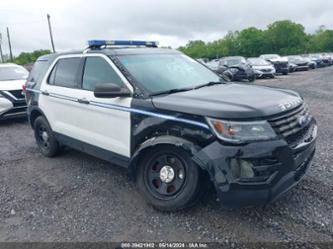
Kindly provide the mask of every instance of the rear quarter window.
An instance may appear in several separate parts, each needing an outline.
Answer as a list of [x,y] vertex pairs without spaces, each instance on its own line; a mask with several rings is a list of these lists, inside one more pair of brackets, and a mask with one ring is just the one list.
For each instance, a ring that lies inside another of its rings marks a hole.
[[28,77],[27,81],[31,84],[32,83],[37,85],[35,86],[40,86],[40,85],[45,74],[49,66],[49,61],[47,60],[39,60],[35,62],[33,67]]

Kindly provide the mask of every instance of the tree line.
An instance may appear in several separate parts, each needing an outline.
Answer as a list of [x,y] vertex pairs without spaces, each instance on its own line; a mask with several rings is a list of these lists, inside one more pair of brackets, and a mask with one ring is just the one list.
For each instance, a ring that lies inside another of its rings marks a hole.
[[329,52],[333,51],[333,30],[329,30],[322,26],[313,34],[307,34],[303,25],[287,20],[280,21],[277,21],[267,26],[267,28],[263,30],[253,27],[248,28],[240,31],[228,32],[226,36],[218,40],[206,43],[200,40],[190,41],[184,46],[178,48],[179,50],[194,58],[205,58],[212,59],[227,56],[238,55],[248,57],[256,57],[262,54],[276,53],[282,55],[289,55],[322,52]]
[[24,52],[20,53],[16,58],[15,56],[14,63],[21,65],[25,65],[30,64],[35,62],[38,58],[39,57],[46,54],[50,54],[52,52],[49,50],[42,49],[40,50],[36,50],[32,52]]

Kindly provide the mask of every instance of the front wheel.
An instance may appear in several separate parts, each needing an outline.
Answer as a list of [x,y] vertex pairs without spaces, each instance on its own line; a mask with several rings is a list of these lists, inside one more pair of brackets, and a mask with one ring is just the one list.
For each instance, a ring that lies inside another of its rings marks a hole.
[[40,116],[35,120],[34,125],[34,131],[35,137],[38,147],[39,147],[42,154],[47,157],[53,157],[57,155],[61,150],[61,148],[53,133],[51,128],[49,124],[46,119],[42,116]]
[[250,82],[254,82],[256,78],[255,76],[252,76],[248,78],[249,83]]
[[137,185],[146,200],[154,207],[163,211],[177,211],[191,206],[198,200],[200,189],[200,170],[198,166],[193,163],[189,153],[182,149],[167,145],[161,145],[154,148],[145,153],[144,158],[141,162],[137,174]]

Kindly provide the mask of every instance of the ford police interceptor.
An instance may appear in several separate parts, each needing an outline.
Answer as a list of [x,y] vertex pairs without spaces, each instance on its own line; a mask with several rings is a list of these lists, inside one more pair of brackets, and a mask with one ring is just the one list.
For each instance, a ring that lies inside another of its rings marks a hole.
[[159,48],[155,42],[133,41],[114,41],[94,40],[89,42],[89,48],[83,51],[46,55],[38,59],[28,79],[26,96],[30,123],[35,133],[35,137],[42,154],[48,157],[52,157],[60,153],[64,145],[87,153],[127,168],[136,179],[138,188],[149,203],[160,210],[173,211],[192,206],[198,198],[202,188],[203,177],[208,175],[215,188],[222,203],[233,206],[265,204],[274,200],[298,183],[307,170],[314,155],[317,126],[302,98],[295,91],[223,82],[214,72],[178,51]]

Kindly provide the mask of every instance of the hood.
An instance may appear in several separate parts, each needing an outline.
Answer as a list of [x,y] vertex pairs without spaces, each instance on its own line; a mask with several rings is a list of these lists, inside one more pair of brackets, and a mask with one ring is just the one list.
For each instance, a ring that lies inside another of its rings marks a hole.
[[308,62],[307,60],[303,59],[295,59],[297,60],[293,60],[292,63],[295,64],[304,64]]
[[231,83],[233,84],[221,84],[190,91],[176,93],[163,96],[157,96],[152,98],[152,101],[155,107],[162,110],[173,111],[195,115],[206,116],[224,119],[250,119],[261,118],[277,114],[297,106],[303,102],[301,98],[296,92],[280,89],[275,89],[267,87],[239,84]]
[[11,80],[7,81],[0,81],[0,91],[13,90],[21,90],[23,85],[25,84],[26,80]]
[[272,62],[273,63],[287,63],[288,61],[288,59],[286,58],[281,57],[279,58],[269,59],[268,61]]
[[256,70],[270,69],[274,69],[274,66],[272,65],[253,65],[252,68]]
[[238,63],[240,64],[236,64],[228,67],[229,68],[236,68],[244,70],[247,70],[251,68],[248,64],[242,63]]

